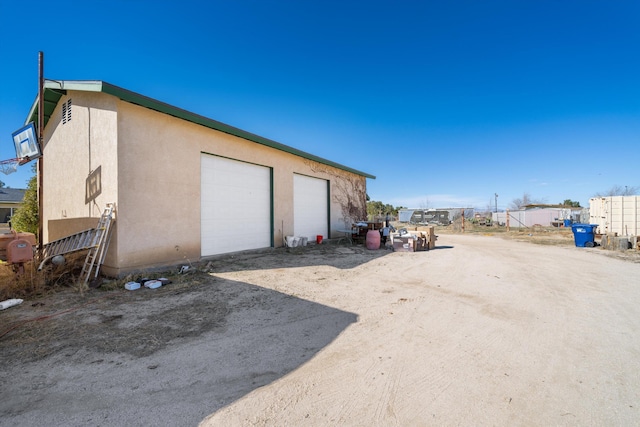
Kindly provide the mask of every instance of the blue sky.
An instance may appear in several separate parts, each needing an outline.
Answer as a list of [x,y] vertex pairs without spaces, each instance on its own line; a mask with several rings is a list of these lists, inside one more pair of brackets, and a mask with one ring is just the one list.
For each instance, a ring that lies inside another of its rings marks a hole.
[[[102,80],[377,176],[367,183],[370,199],[404,207],[494,207],[496,192],[499,210],[525,194],[549,204],[571,199],[588,206],[589,198],[614,186],[640,187],[639,159],[640,145],[640,2],[634,1],[317,1],[164,1],[108,0],[56,2],[0,0],[0,76],[4,84],[0,94],[0,158],[16,157],[10,134],[22,126],[37,93],[38,51],[45,52],[45,78],[57,80]],[[32,170],[28,165],[0,179],[12,188],[24,188]]]

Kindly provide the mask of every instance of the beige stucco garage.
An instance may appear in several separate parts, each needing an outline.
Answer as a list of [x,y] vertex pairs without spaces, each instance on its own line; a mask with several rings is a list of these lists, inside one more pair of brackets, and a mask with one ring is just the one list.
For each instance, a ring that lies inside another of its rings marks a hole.
[[[107,203],[116,203],[116,214],[109,248],[102,270],[107,275],[120,276],[130,272],[196,261],[218,254],[254,249],[282,246],[286,235],[299,235],[314,240],[317,234],[332,237],[347,224],[366,217],[366,180],[375,176],[333,162],[101,81],[45,81],[45,120],[43,158],[43,243],[95,226]],[[36,98],[26,122],[36,121],[38,105]]]

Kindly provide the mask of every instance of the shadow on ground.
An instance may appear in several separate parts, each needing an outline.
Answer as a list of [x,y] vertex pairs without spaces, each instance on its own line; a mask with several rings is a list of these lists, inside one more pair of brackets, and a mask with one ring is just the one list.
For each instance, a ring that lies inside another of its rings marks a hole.
[[4,365],[0,378],[2,385],[0,412],[6,425],[195,425],[205,417],[256,389],[277,380],[309,360],[357,319],[356,315],[268,289],[196,273],[186,283],[169,285],[155,290],[93,292],[89,295],[70,294],[64,301],[43,299],[37,306],[25,305],[13,308],[10,317],[1,312],[3,326],[14,326],[0,341],[0,357]]
[[313,244],[303,247],[288,248],[284,247],[220,255],[207,258],[199,263],[198,267],[207,272],[222,272],[242,271],[263,269],[309,267],[310,266],[329,266],[341,269],[351,269],[393,253],[391,245],[375,250],[369,250],[362,245],[324,244],[319,245]]

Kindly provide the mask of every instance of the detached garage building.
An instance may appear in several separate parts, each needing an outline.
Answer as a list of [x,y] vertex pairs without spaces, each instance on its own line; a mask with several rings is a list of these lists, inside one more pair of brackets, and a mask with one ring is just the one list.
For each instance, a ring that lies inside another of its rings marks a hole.
[[[373,176],[101,81],[45,81],[43,169],[43,242],[46,243],[95,226],[107,203],[116,203],[116,213],[109,248],[102,270],[106,275],[119,276],[138,270],[196,261],[214,255],[256,249],[282,246],[286,235],[304,236],[313,241],[318,234],[328,238],[351,222],[366,219],[366,179]],[[38,102],[36,98],[27,121],[37,122]]]

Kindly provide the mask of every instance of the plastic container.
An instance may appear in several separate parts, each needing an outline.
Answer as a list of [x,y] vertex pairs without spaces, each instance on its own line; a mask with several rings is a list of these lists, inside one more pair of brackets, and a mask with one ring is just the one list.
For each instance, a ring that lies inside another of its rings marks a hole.
[[370,230],[367,232],[366,239],[366,245],[367,249],[371,250],[375,250],[380,249],[380,232],[377,230]]
[[316,238],[316,243],[318,244],[322,244],[323,238],[323,236],[321,235],[317,235]]
[[595,247],[594,232],[595,228],[599,225],[596,224],[572,224],[572,231],[574,235],[575,247]]
[[570,219],[564,219],[564,227],[570,227],[572,223],[572,220]]
[[154,289],[158,288],[162,286],[162,282],[158,280],[150,280],[146,282],[145,282],[144,286],[150,289]]
[[140,283],[136,282],[127,282],[124,287],[128,290],[135,290],[140,289]]

